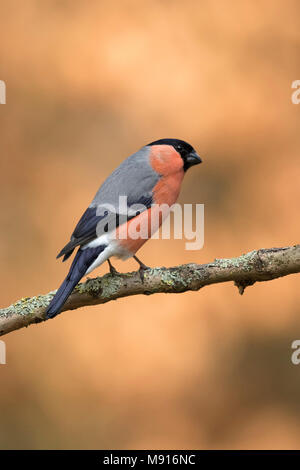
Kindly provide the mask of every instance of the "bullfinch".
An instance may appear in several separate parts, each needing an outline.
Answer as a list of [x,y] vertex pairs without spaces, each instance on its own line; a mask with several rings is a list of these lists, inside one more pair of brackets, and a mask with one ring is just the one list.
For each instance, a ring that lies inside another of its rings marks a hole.
[[[176,139],[160,139],[145,146],[122,162],[102,184],[91,203],[80,219],[68,243],[60,252],[56,258],[63,256],[63,262],[70,257],[75,248],[79,247],[71,265],[68,275],[56,293],[48,307],[46,313],[48,318],[52,318],[59,314],[65,302],[81,278],[89,273],[108,260],[111,273],[117,272],[110,262],[110,257],[115,257],[125,260],[132,257],[139,263],[141,276],[143,280],[143,271],[148,268],[134,255],[159,227],[164,219],[169,213],[168,209],[176,202],[185,172],[192,166],[201,163],[201,159],[192,146],[184,141]],[[120,209],[120,200],[122,200],[122,208]],[[161,207],[168,208],[161,211]]]

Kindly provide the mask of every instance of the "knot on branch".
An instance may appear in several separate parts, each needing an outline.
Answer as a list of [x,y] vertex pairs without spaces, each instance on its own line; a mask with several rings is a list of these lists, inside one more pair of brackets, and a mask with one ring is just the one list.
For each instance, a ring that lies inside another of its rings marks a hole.
[[243,295],[246,288],[247,287],[255,284],[256,281],[250,280],[238,280],[240,281],[235,281],[234,284],[238,289],[240,295]]

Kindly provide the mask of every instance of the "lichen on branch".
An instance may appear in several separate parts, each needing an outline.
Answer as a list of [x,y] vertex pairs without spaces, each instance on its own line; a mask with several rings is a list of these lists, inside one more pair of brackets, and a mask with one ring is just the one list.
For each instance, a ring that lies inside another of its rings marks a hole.
[[[102,277],[91,279],[77,285],[63,307],[63,311],[72,310],[85,306],[101,304],[124,297],[141,294],[148,295],[159,293],[182,293],[188,291],[196,291],[207,285],[232,281],[238,287],[239,293],[243,294],[245,288],[258,282],[270,280],[291,274],[300,272],[300,245],[287,247],[255,250],[235,258],[217,259],[210,263],[201,265],[197,264],[189,264],[168,268],[163,267],[150,269],[145,272],[143,281],[138,272],[111,274],[107,274]],[[6,308],[0,309],[0,336],[29,325],[47,320],[46,315],[46,308],[57,291],[53,291],[47,294],[24,298]]]

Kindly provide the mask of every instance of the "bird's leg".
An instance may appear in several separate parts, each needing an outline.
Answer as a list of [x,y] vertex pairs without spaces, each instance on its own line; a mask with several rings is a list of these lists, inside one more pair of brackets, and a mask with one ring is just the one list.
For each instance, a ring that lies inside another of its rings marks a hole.
[[113,265],[111,264],[110,259],[107,259],[107,263],[108,262],[111,275],[114,276],[118,274],[119,274],[119,273]]
[[144,280],[144,271],[149,269],[151,268],[147,266],[142,262],[135,256],[132,257],[137,261],[140,266],[139,271],[140,276],[142,283]]

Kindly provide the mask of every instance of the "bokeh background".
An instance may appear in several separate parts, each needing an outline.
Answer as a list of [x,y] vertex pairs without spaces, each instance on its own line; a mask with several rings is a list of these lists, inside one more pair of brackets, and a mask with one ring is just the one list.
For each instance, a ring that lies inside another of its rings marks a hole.
[[[230,0],[100,1],[0,0],[0,78],[7,84],[7,105],[0,105],[1,201],[0,255],[1,306],[6,306],[22,297],[45,293],[59,286],[69,266],[54,259],[102,181],[124,158],[148,142],[163,137],[179,137],[192,143],[203,158],[203,164],[186,175],[179,202],[205,203],[205,247],[200,251],[185,251],[185,241],[150,241],[139,254],[150,266],[169,266],[190,262],[207,263],[215,258],[236,256],[256,248],[291,245],[299,242],[300,107],[291,103],[291,82],[300,78],[300,3],[295,0],[246,1]],[[248,288],[242,298],[232,283],[212,286],[195,293],[126,298],[107,304],[65,313],[54,320],[6,335],[7,365],[0,366],[0,448],[142,449],[239,448],[299,448],[300,420],[300,368],[291,363],[291,342],[300,338],[299,274]],[[134,261],[115,263],[121,271],[136,269]]]

